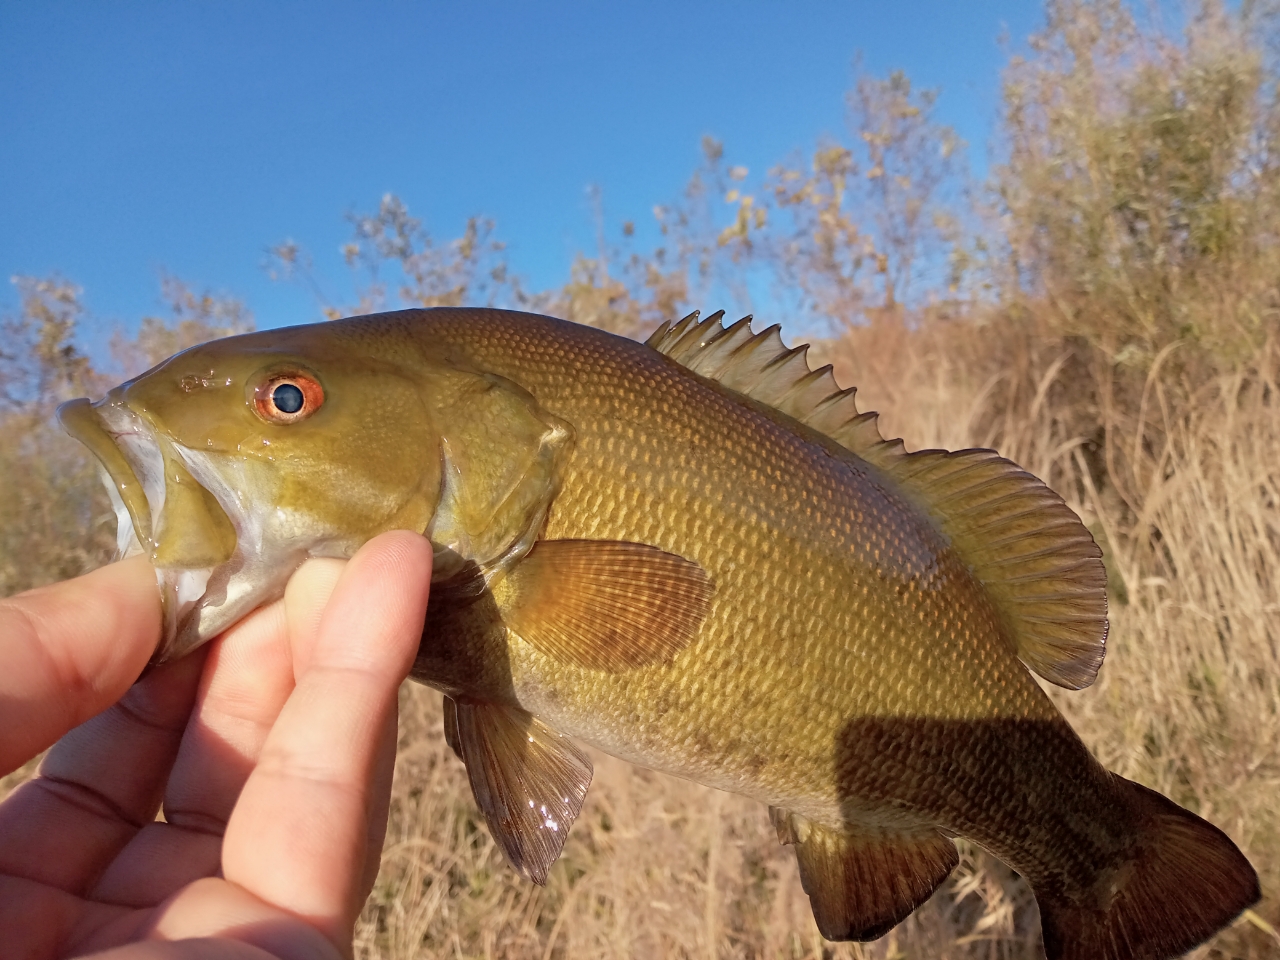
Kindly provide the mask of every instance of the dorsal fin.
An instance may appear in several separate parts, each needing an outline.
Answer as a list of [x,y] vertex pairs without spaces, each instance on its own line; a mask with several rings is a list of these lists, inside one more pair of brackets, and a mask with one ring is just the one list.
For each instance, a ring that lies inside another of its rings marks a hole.
[[905,453],[900,441],[885,442],[878,432],[875,413],[860,413],[855,403],[856,387],[841,391],[829,365],[811,371],[806,359],[808,344],[789,350],[781,339],[779,324],[753,335],[748,315],[727,328],[721,324],[722,310],[700,321],[696,311],[675,324],[665,323],[648,339],[647,344],[686,368],[771,407],[803,423],[885,470],[893,460]]
[[1108,626],[1105,575],[1100,550],[1074,511],[1041,481],[991,450],[927,450],[908,454],[901,440],[886,441],[878,430],[876,414],[857,410],[854,388],[840,390],[829,365],[812,371],[806,360],[807,345],[787,349],[776,325],[754,335],[749,316],[725,328],[722,311],[700,321],[696,312],[675,323],[663,323],[646,344],[690,370],[791,417],[883,471],[934,520],[996,601],[1021,659],[1036,673],[1061,686],[1076,690],[1092,683],[1103,659]]

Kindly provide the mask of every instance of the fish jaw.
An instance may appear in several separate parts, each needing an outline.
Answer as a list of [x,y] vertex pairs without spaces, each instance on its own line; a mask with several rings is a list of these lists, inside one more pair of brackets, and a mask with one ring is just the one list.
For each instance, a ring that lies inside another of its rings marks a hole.
[[[154,489],[157,479],[162,483],[162,465],[145,455],[146,446],[140,445],[137,449],[143,456],[130,459],[120,441],[123,435],[111,429],[102,416],[103,401],[93,405],[86,397],[61,403],[56,412],[59,423],[70,436],[84,444],[99,461],[118,519],[118,552],[121,557],[130,551],[130,536],[139,549],[142,542],[150,543],[152,528],[152,507],[143,482],[144,476]],[[132,436],[136,427],[128,424],[127,433]]]
[[364,532],[336,532],[309,512],[284,506],[276,494],[277,478],[268,464],[258,460],[212,453],[174,444],[174,449],[198,484],[220,505],[236,531],[235,549],[228,559],[213,570],[200,603],[177,627],[160,654],[165,658],[181,656],[230,627],[258,607],[282,597],[289,578],[305,560],[315,557],[349,559],[369,536]]

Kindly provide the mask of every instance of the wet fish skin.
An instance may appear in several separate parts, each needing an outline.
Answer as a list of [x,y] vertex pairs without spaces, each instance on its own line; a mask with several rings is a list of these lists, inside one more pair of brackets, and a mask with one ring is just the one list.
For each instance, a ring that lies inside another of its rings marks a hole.
[[[581,796],[590,773],[554,739],[566,733],[628,760],[756,798],[771,806],[781,841],[796,844],[803,878],[823,934],[847,939],[877,936],[925,899],[955,863],[954,835],[977,841],[1029,878],[1040,902],[1050,957],[1167,957],[1194,946],[1258,897],[1256,875],[1228,839],[1209,824],[1098,766],[1018,657],[1054,667],[1053,656],[1018,646],[1016,604],[1037,602],[975,574],[974,553],[987,549],[933,514],[890,450],[868,446],[865,458],[767,403],[690,369],[706,351],[684,364],[643,345],[547,318],[485,310],[408,311],[226,340],[190,351],[121,389],[121,398],[178,451],[209,450],[236,468],[250,495],[305,517],[307,536],[348,549],[397,524],[429,532],[443,557],[414,676],[450,696],[446,725],[494,831],[525,875],[541,879],[576,808],[524,822],[494,817],[494,798],[527,774],[530,791]],[[272,366],[310,369],[325,386],[325,405],[304,425],[263,425],[244,404],[245,385]],[[547,628],[576,586],[603,601],[674,610],[673,622],[620,633],[593,620],[590,608],[566,614],[567,637]],[[1098,578],[1076,532],[1064,528],[1085,596]],[[220,500],[244,547],[246,525],[225,493]],[[1063,525],[1051,494],[1024,493]],[[669,572],[669,582],[624,573],[628,566]],[[645,634],[670,636],[667,646],[644,647]],[[624,571],[602,587],[592,570]],[[992,461],[970,458],[963,469],[988,470]],[[1092,677],[1087,655],[1072,677]],[[997,472],[992,484],[1026,483]]]

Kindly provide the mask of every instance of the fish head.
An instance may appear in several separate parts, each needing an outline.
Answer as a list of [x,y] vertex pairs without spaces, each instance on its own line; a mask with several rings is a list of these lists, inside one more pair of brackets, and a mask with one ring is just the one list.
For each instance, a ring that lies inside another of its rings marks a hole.
[[[290,575],[307,557],[350,557],[365,541],[389,529],[409,529],[428,534],[438,548],[437,573],[448,574],[468,560],[489,564],[531,538],[528,528],[543,518],[552,493],[550,473],[516,451],[525,422],[477,399],[495,391],[483,375],[421,353],[360,349],[360,341],[325,324],[242,335],[190,348],[114,389],[95,404],[83,399],[67,402],[58,411],[60,423],[98,457],[117,513],[119,555],[145,552],[158,573],[165,624],[156,662],[181,656],[225,630],[260,605],[280,597]],[[517,444],[503,443],[513,428]]]

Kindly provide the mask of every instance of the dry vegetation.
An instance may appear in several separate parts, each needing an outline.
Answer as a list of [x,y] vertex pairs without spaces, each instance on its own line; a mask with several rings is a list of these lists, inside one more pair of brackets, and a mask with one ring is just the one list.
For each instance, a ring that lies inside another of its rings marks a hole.
[[[1113,621],[1108,656],[1097,684],[1082,693],[1050,692],[1106,767],[1159,790],[1227,830],[1261,873],[1264,901],[1194,957],[1280,957],[1280,561],[1280,114],[1269,8],[1195,6],[1178,37],[1111,0],[1050,0],[1046,29],[1007,69],[1001,164],[985,185],[965,181],[956,137],[933,119],[934,96],[900,76],[861,79],[850,97],[850,133],[755,178],[708,140],[705,163],[676,202],[656,210],[662,245],[638,252],[630,222],[617,243],[578,258],[564,289],[531,294],[508,269],[492,223],[476,218],[456,241],[438,244],[393,196],[371,215],[355,217],[346,260],[362,276],[360,303],[323,306],[332,317],[396,304],[495,303],[545,311],[632,335],[712,296],[749,306],[752,293],[791,318],[788,332],[815,331],[841,382],[859,385],[861,406],[882,410],[884,430],[916,447],[993,446],[1050,482],[1081,514],[1107,553]],[[981,851],[967,847],[952,880],[906,923],[874,945],[829,945],[818,937],[793,863],[758,805],[599,756],[587,805],[545,890],[523,882],[503,862],[473,806],[463,769],[442,741],[438,694],[405,689],[396,793],[380,879],[356,934],[359,957],[705,957],[1028,958],[1039,956],[1037,908],[1023,882]],[[0,355],[0,415],[13,442],[0,449],[0,595],[100,563],[112,530],[82,457],[45,426],[55,401],[100,387],[103,378],[71,344],[79,305],[71,285],[26,279]],[[145,322],[137,339],[116,341],[117,367],[135,371],[184,344],[245,327],[250,319],[233,303],[168,284],[173,318]],[[278,269],[314,282],[305,253],[291,243],[277,249]]]

